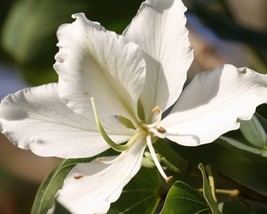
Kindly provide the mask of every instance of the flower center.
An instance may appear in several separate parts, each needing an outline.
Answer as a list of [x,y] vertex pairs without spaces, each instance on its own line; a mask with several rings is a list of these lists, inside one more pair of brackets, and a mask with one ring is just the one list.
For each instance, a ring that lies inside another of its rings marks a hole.
[[158,126],[160,122],[162,119],[162,111],[160,107],[158,106],[156,106],[156,107],[152,109],[153,114],[154,112],[153,119],[155,121],[150,124],[147,124],[143,123],[142,126],[146,131],[147,135],[146,136],[146,143],[148,147],[149,151],[156,166],[161,175],[166,181],[167,183],[171,181],[173,177],[171,176],[167,176],[164,171],[158,159],[153,146],[153,142],[152,141],[154,137],[165,138],[166,136],[166,131],[163,127],[159,126]]
[[165,138],[166,136],[166,130],[162,127],[158,126],[158,125],[162,119],[162,111],[160,107],[158,106],[156,106],[156,107],[152,109],[152,111],[154,114],[154,122],[150,124],[146,124],[144,123],[143,122],[142,127],[147,130],[148,133],[152,133],[156,136],[160,138]]
[[[96,109],[93,96],[90,98],[92,105],[93,109],[97,127],[102,136],[109,146],[116,151],[121,152],[128,150],[133,144],[137,139],[141,138],[145,139],[147,145],[152,157],[155,164],[160,173],[167,183],[171,181],[172,177],[172,176],[168,177],[165,173],[161,166],[154,149],[152,141],[154,137],[165,138],[166,136],[166,130],[162,127],[157,127],[160,122],[162,118],[162,110],[158,106],[153,109],[152,109],[154,121],[153,123],[149,124],[144,123],[140,124],[140,127],[136,128],[137,132],[133,135],[127,143],[122,145],[115,143],[108,135],[104,129],[99,119]],[[105,160],[101,162],[105,163]]]

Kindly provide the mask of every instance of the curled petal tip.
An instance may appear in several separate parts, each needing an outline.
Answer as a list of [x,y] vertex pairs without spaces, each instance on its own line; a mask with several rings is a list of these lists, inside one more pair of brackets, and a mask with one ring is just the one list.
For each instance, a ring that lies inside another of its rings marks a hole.
[[71,17],[74,19],[77,19],[79,17],[85,17],[85,14],[83,13],[75,13],[74,15],[73,13]]

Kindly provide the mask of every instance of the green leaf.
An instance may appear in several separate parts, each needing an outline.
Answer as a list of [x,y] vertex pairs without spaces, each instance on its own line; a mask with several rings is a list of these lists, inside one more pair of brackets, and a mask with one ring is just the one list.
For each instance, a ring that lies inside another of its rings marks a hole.
[[266,134],[267,132],[267,120],[262,116],[256,112],[254,113],[256,114],[254,114],[260,123],[265,132]]
[[39,188],[37,193],[33,204],[31,213],[34,214],[46,214],[49,209],[53,206],[54,201],[54,197],[56,193],[62,186],[64,180],[67,175],[70,171],[76,164],[84,162],[88,162],[94,158],[87,158],[85,159],[69,159],[61,161],[51,172],[48,176],[43,182]]
[[[46,81],[50,79],[57,80],[53,76],[49,79],[48,75],[52,75],[51,70],[54,63],[54,56],[58,50],[57,43],[56,32],[60,24],[74,22],[70,15],[80,12],[84,12],[90,20],[96,20],[108,29],[114,31],[121,32],[127,25],[135,14],[142,0],[130,1],[118,0],[106,1],[104,5],[101,1],[95,0],[78,0],[74,1],[68,0],[37,0],[16,0],[13,4],[4,20],[3,27],[1,30],[1,46],[6,55],[10,56],[12,61],[16,63],[19,68],[24,70],[24,76],[28,82],[35,85],[48,82]],[[29,69],[31,74],[25,74]],[[6,8],[5,6],[1,4],[1,8]],[[49,72],[46,76],[45,72]],[[35,75],[30,78],[30,75]]]
[[167,161],[175,167],[178,171],[183,172],[187,171],[187,170],[189,166],[189,162],[178,154],[169,144],[169,143],[167,140],[166,142],[160,139],[154,145],[154,146],[159,154],[163,156]]
[[[47,65],[51,66],[54,61],[53,56],[57,52],[56,41],[56,31],[59,25],[65,20],[71,20],[70,15],[70,11],[81,10],[83,6],[78,2],[65,1],[59,0],[60,1],[42,0],[38,1],[30,0],[20,0],[15,2],[7,17],[3,30],[2,44],[7,53],[14,57],[16,61],[25,65],[30,63],[34,65]],[[67,18],[67,13],[69,17]]]
[[210,210],[205,201],[197,192],[188,185],[180,181],[177,181],[171,188],[168,193],[166,199],[164,206],[161,212],[161,214],[176,214],[195,213],[203,214],[206,213],[210,213]]
[[45,66],[43,67],[38,67],[38,68],[30,66],[26,66],[21,69],[22,75],[25,80],[32,85],[38,85],[45,84],[53,82],[56,82],[58,78],[57,73],[53,70],[52,66],[49,66],[49,68]]
[[161,185],[161,177],[156,169],[146,168],[142,167],[138,173],[125,187],[118,201],[113,204],[111,204],[111,208],[108,213],[110,214],[115,213],[124,213],[131,214],[142,213],[146,214],[155,213],[156,210],[161,199],[165,194],[165,192]]
[[[242,151],[248,152],[254,154],[254,156],[257,155],[261,157],[257,158],[255,156],[255,158],[248,154],[246,155],[253,159],[261,161],[265,158],[267,157],[267,150],[265,148],[261,149],[262,148],[256,148],[252,146],[246,144],[235,139],[229,137],[223,136],[222,136],[219,138],[225,141],[230,145]],[[262,157],[264,158],[261,158]]]
[[267,165],[266,161],[258,161],[252,160],[246,156],[242,153],[236,151],[241,151],[243,150],[232,149],[234,148],[221,139],[219,139],[214,142],[210,144],[204,145],[197,147],[186,147],[175,144],[174,148],[182,154],[188,160],[194,164],[202,163],[207,164],[213,163],[212,164],[223,176],[227,181],[227,185],[230,185],[230,189],[235,188],[239,190],[243,193],[247,195],[251,198],[257,200],[260,198],[260,200],[267,201],[267,175],[266,171]]
[[204,197],[210,208],[212,213],[215,214],[220,214],[218,207],[213,197],[211,189],[211,186],[207,177],[205,169],[203,165],[204,164],[199,164],[198,167],[201,171],[203,180],[203,193]]
[[266,148],[267,144],[267,136],[264,130],[256,116],[253,116],[251,120],[247,121],[239,121],[241,126],[240,125],[240,130],[243,135],[253,147],[259,148],[262,149]]
[[234,200],[230,201],[227,201],[219,204],[220,210],[222,214],[236,213],[249,214],[267,213],[267,205],[262,203],[257,202],[248,200]]
[[18,0],[12,6],[3,26],[1,44],[4,50],[12,59],[23,72],[23,75],[27,82],[33,85],[37,85],[49,82],[50,80],[55,81],[57,80],[56,74],[52,67],[54,63],[54,56],[58,50],[56,46],[57,41],[56,36],[57,28],[64,22],[71,22],[71,13],[78,11],[82,11],[83,5],[80,0],[74,1],[76,2],[71,1],[57,0],[59,1],[45,0],[36,1],[34,0]]

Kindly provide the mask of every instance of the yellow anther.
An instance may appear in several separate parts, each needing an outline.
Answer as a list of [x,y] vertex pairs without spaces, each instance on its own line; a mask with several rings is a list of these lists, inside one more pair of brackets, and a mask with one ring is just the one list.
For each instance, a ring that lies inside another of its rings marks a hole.
[[153,114],[154,113],[158,113],[157,114],[154,119],[156,120],[154,122],[149,124],[143,123],[142,126],[146,128],[155,128],[161,120],[162,118],[162,111],[160,107],[158,106],[156,106],[156,107],[152,109]]
[[166,132],[166,131],[163,127],[159,127],[157,128],[156,128],[159,133],[165,134]]
[[153,108],[152,111],[154,113],[158,113],[158,115],[161,111],[160,107],[158,106],[157,106]]
[[168,183],[172,181],[173,177],[174,176],[170,176],[166,178],[166,183]]
[[84,175],[83,175],[79,174],[81,175],[76,175],[75,174],[74,179],[78,180],[84,177]]

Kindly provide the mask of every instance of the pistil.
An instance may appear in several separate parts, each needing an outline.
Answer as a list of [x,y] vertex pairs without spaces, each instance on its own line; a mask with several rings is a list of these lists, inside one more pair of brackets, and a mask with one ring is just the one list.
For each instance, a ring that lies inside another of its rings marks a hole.
[[130,148],[137,139],[141,137],[145,137],[147,134],[147,132],[145,131],[139,131],[134,134],[126,144],[122,145],[115,143],[108,135],[104,129],[100,121],[97,113],[95,104],[94,99],[93,97],[90,98],[92,105],[92,107],[93,109],[96,122],[96,123],[98,130],[104,139],[110,147],[116,151],[121,152],[125,151]]

